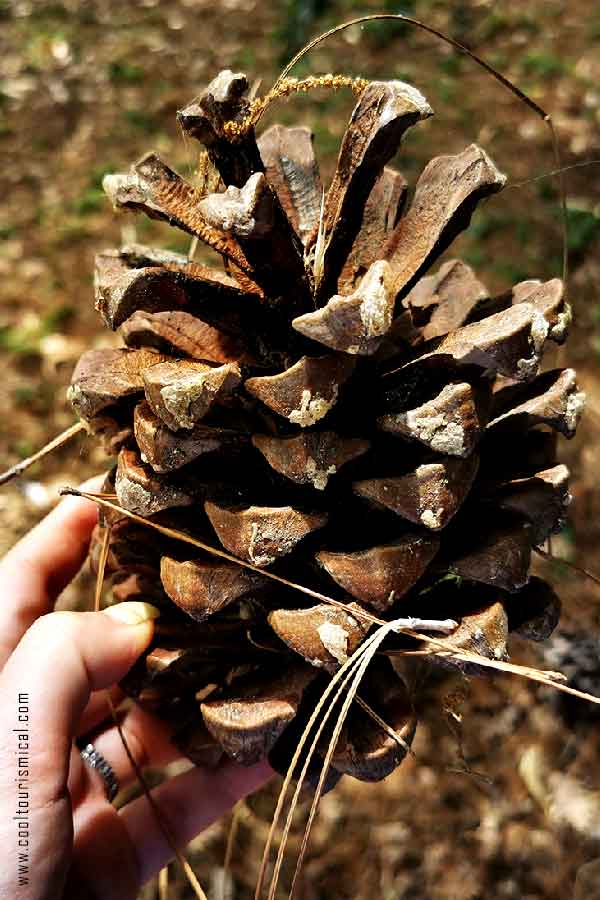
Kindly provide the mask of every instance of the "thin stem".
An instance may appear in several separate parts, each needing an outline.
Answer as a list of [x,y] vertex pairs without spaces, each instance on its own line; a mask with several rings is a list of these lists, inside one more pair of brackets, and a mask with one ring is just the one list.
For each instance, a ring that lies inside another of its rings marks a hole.
[[[190,865],[178,847],[172,834],[154,798],[139,766],[132,753],[126,738],[109,690],[107,689],[104,694],[115,726],[126,754],[154,814],[159,828],[182,868],[198,900],[208,900]],[[102,545],[96,580],[94,609],[98,612],[104,582],[106,565],[108,554],[110,535],[110,527],[107,526]]]
[[400,618],[395,620],[395,631],[402,632],[410,630],[415,631],[427,631],[436,632],[442,634],[450,634],[458,628],[458,622],[452,619],[439,620],[435,619],[424,619],[412,617]]
[[158,877],[158,900],[168,900],[169,886],[169,873],[168,866],[166,866],[160,870]]
[[[268,859],[285,800],[288,789],[305,744],[311,731],[317,720],[322,708],[340,681],[343,681],[339,688],[343,688],[351,676],[353,670],[375,638],[376,633],[362,645],[355,652],[335,674],[321,696],[300,738],[282,785],[264,849],[255,892],[255,900],[259,900],[262,892]],[[301,785],[312,754],[310,749],[298,778],[299,784]],[[321,732],[325,722],[339,695],[339,691],[325,715],[325,720],[321,722],[317,732],[317,739]],[[297,786],[295,797],[300,793]]]
[[[276,890],[287,844],[290,829],[302,786],[322,732],[330,716],[348,683],[359,672],[371,646],[373,646],[380,632],[386,629],[379,629],[377,633],[358,651],[354,655],[346,666],[339,670],[339,674],[344,673],[334,697],[326,710],[313,737],[300,772],[287,816],[273,872],[267,900],[274,900]],[[317,719],[322,704],[320,703],[315,710],[303,734],[302,739],[298,747],[299,752],[302,748],[304,743]],[[299,755],[294,757],[288,771],[289,776],[293,774]],[[330,683],[330,688],[334,684],[335,680]],[[327,695],[327,690],[321,699]]]
[[600,577],[587,569],[579,566],[566,560],[557,557],[539,547],[533,547],[534,551],[541,557],[558,565],[563,565],[594,582],[595,584],[600,585]]
[[[322,792],[326,776],[346,718],[368,666],[380,645],[387,635],[388,629],[382,627],[376,635],[372,644],[362,658],[344,701],[330,740],[311,807],[298,857],[295,871],[289,895],[289,900],[294,896],[296,884],[301,870],[310,834]],[[389,630],[393,630],[393,623],[390,623]]]
[[78,434],[85,430],[85,426],[82,422],[78,422],[54,438],[47,444],[31,456],[19,462],[4,472],[0,474],[0,486],[9,482],[20,475],[30,467],[37,462],[72,439]]
[[252,120],[253,126],[257,123],[268,107],[278,96],[283,82],[297,63],[320,43],[350,27],[375,21],[391,21],[402,22],[416,27],[428,33],[467,56],[540,117],[549,128],[556,166],[559,172],[562,216],[562,238],[563,242],[562,261],[563,280],[566,287],[568,275],[568,229],[567,198],[564,175],[562,170],[560,148],[555,128],[550,115],[527,94],[489,63],[465,45],[435,28],[415,18],[399,13],[381,13],[361,16],[340,24],[319,35],[302,48],[286,66],[269,92],[264,98],[264,102],[258,106]]
[[102,541],[98,565],[98,573],[95,586],[94,607],[94,611],[99,611],[101,607],[101,600],[104,582],[105,571],[110,547],[110,541],[112,529],[108,524],[105,528]]
[[544,116],[544,120],[550,129],[553,151],[559,176],[559,183],[562,217],[561,215],[562,231],[562,280],[567,286],[569,261],[568,254],[568,233],[569,231],[565,174],[563,169],[559,141],[551,116],[548,114]]
[[159,828],[184,872],[197,900],[208,900],[208,899],[189,863],[177,845],[160,809],[154,798],[139,766],[132,753],[125,736],[115,708],[110,695],[106,692],[107,700],[115,726],[117,730],[126,754],[154,814]]
[[255,572],[262,576],[299,591],[313,598],[345,610],[355,617],[361,618],[373,624],[382,625],[389,624],[366,612],[350,606],[304,586],[290,581],[274,573],[232,555],[218,548],[213,547],[181,531],[164,526],[151,520],[133,513],[126,509],[107,500],[101,495],[86,492],[70,487],[65,487],[60,491],[61,495],[71,495],[84,497],[93,501],[100,505],[118,512],[134,521],[152,528],[165,536],[188,543],[210,554],[224,559],[237,565]]
[[[374,21],[401,21],[419,28],[438,38],[468,56],[541,117],[546,120],[546,112],[530,97],[486,61],[460,42],[438,30],[414,18],[401,14],[373,14],[363,16],[350,20],[332,28],[318,36],[310,42],[297,53],[283,70],[268,95],[275,95],[281,83],[300,60],[315,47],[328,38],[353,26]],[[264,111],[265,106],[259,113],[257,121]]]
[[520,182],[511,182],[506,185],[503,190],[507,190],[525,187],[545,179],[580,168],[584,168],[593,165],[600,164],[600,159],[594,159],[575,163],[545,172]]
[[235,842],[242,817],[244,806],[244,801],[240,800],[234,807],[228,833],[227,841],[223,865],[223,874],[221,892],[221,900],[227,900],[228,895],[227,886]]
[[[403,651],[389,651],[389,655],[438,655],[522,676],[596,704],[600,704],[600,697],[576,690],[558,680],[566,680],[562,674],[535,669],[485,657],[444,642],[433,637],[393,623],[393,630],[430,645],[427,650]],[[244,568],[248,568],[291,588],[349,612],[354,616],[388,627],[391,623],[382,621],[373,616],[306,587],[283,578],[200,541],[186,534],[159,524],[133,513],[102,498],[102,496],[67,487],[62,489],[60,493],[84,497],[114,510],[169,537],[189,543],[208,553],[227,560]]]
[[384,720],[357,694],[355,698],[355,702],[381,727],[383,731],[399,745],[407,755],[415,756],[414,751],[394,729]]

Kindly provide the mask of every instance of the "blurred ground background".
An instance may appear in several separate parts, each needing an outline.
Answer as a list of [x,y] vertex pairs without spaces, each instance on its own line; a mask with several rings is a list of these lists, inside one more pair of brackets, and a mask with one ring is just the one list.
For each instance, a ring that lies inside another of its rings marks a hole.
[[[600,158],[600,7],[585,0],[529,0],[527,4],[504,0],[414,0],[399,6],[385,0],[284,0],[266,5],[258,0],[94,0],[46,3],[29,0],[0,0],[0,379],[0,456],[2,468],[29,454],[74,421],[64,396],[73,364],[83,349],[111,344],[92,307],[93,253],[127,238],[185,250],[177,235],[156,223],[115,217],[101,191],[102,175],[128,166],[148,149],[156,149],[183,175],[193,174],[197,149],[181,139],[174,113],[222,68],[241,69],[268,89],[281,66],[306,38],[344,19],[369,11],[404,11],[464,41],[521,86],[554,116],[567,165]],[[494,897],[527,900],[600,897],[600,880],[593,863],[600,855],[600,717],[582,701],[564,702],[515,678],[481,682],[445,681],[424,698],[415,756],[383,784],[371,786],[345,780],[323,801],[298,896],[305,898],[385,898],[459,900]],[[332,72],[409,80],[428,96],[437,116],[408,136],[397,165],[413,181],[431,155],[459,152],[471,140],[482,144],[509,178],[509,187],[477,211],[469,232],[452,247],[452,255],[462,255],[494,291],[523,278],[560,275],[561,242],[556,178],[515,186],[554,168],[547,131],[541,122],[466,59],[408,27],[388,23],[353,29],[320,47],[294,74]],[[572,470],[573,505],[568,527],[552,544],[556,555],[599,571],[600,505],[600,165],[569,171],[570,297],[577,317],[565,355],[588,394],[588,410],[576,438],[561,451]],[[566,670],[580,686],[600,695],[600,589],[566,568],[538,561],[534,566],[558,588],[566,610],[556,639],[534,653],[514,641],[511,658]],[[0,493],[0,550],[9,547],[55,500],[58,485],[77,482],[108,463],[89,441],[77,440]],[[354,101],[348,94],[315,94],[279,105],[264,120],[310,124],[325,174],[333,170],[338,143]],[[242,808],[225,897],[250,898],[275,794],[271,788]],[[229,819],[197,839],[190,852],[196,869],[211,898],[219,898]],[[82,578],[66,602],[91,602],[89,579]],[[188,897],[180,875],[173,870],[169,897]],[[143,897],[156,897],[156,885],[149,885]]]

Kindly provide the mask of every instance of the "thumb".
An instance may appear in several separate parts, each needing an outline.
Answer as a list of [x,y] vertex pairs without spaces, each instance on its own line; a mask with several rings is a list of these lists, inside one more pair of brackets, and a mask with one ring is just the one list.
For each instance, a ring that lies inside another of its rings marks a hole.
[[[36,886],[25,890],[24,898],[39,897],[38,889],[43,886],[45,896],[60,896],[72,842],[72,813],[67,784],[73,736],[79,719],[92,691],[105,688],[122,678],[151,640],[157,609],[145,603],[129,602],[95,613],[54,612],[38,618],[21,639],[5,666],[0,677],[0,837],[5,842],[12,836],[13,824],[6,826],[15,807],[17,772],[20,796],[25,796],[27,826],[30,871],[36,873]],[[1,872],[0,877],[0,897],[13,896],[13,872]]]
[[[92,691],[108,687],[122,678],[150,642],[153,632],[153,620],[159,613],[155,607],[143,602],[125,602],[100,612],[54,612],[40,617],[25,634],[9,659],[0,677],[0,694],[2,698],[0,717],[0,733],[7,734],[16,727],[27,724],[29,751],[35,762],[35,772],[31,772],[31,779],[36,781],[39,804],[51,802],[65,791],[68,771],[70,747],[79,719]],[[17,712],[21,707],[27,707],[26,724]]]

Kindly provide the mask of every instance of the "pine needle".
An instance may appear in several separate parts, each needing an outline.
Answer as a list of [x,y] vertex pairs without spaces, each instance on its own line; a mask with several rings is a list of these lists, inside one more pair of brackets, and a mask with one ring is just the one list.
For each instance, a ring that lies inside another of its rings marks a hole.
[[386,634],[391,630],[394,623],[386,623],[365,641],[335,674],[319,700],[302,734],[283,783],[265,847],[255,894],[255,900],[259,900],[263,885],[268,858],[287,792],[305,744],[324,706],[337,686],[337,691],[318,726],[317,730],[298,776],[296,789],[292,798],[279,850],[273,878],[277,879],[293,815],[308,767],[321,733],[341,694],[364,656],[378,639],[382,631]]
[[107,692],[107,700],[115,726],[119,734],[124,749],[141,787],[154,814],[160,830],[180,865],[197,900],[208,900],[190,864],[179,848],[163,815],[153,796],[144,776],[138,764],[133,755],[125,736],[115,708],[109,694]]
[[220,900],[227,900],[228,890],[227,892],[228,881],[231,865],[231,861],[240,824],[242,819],[244,807],[244,801],[240,800],[234,807],[229,827],[226,847],[223,865],[223,874],[221,886],[221,895]]
[[64,487],[59,493],[63,495],[79,496],[94,501],[99,505],[113,510],[132,520],[155,530],[167,537],[185,542],[212,555],[226,560],[286,586],[299,591],[315,599],[329,604],[348,612],[354,617],[363,619],[371,624],[384,625],[389,624],[366,612],[336,600],[302,585],[298,584],[267,570],[245,561],[225,551],[207,544],[179,530],[165,526],[134,513],[104,498],[104,495],[87,492],[71,487]]
[[158,900],[168,900],[169,888],[169,873],[168,866],[166,866],[160,870],[158,877]]
[[600,585],[600,577],[584,567],[581,567],[569,561],[555,556],[539,547],[533,547],[534,551],[541,557],[558,565],[563,565],[594,582],[595,584]]
[[381,628],[375,636],[376,639],[361,660],[340,712],[329,744],[313,799],[309,816],[305,829],[289,896],[290,900],[293,896],[306,851],[312,827],[322,793],[325,780],[340,734],[357,691],[369,665],[378,648],[389,632],[395,630],[393,621],[388,628]]
[[81,432],[86,430],[85,425],[81,422],[77,422],[60,434],[31,456],[17,463],[4,472],[0,474],[0,486],[5,484],[18,477],[30,467],[69,441]]
[[415,756],[414,752],[404,739],[374,710],[357,694],[355,697],[355,702],[381,727],[384,732],[400,746],[407,755]]
[[[406,625],[407,620],[397,620],[394,630],[430,645],[427,650],[385,651],[389,655],[404,655],[411,656],[436,655],[479,665],[522,676],[594,703],[600,704],[600,697],[578,691],[561,682],[566,679],[562,674],[535,669],[485,657],[475,653],[467,651],[414,630]],[[352,615],[381,626],[389,626],[390,624],[354,607],[343,603],[295,582],[290,581],[267,570],[260,568],[177,530],[163,526],[104,499],[102,495],[86,492],[70,487],[61,489],[60,494],[81,496],[120,513],[143,525],[150,527],[171,538],[184,541],[208,553],[253,571],[295,590],[348,612]]]
[[101,601],[104,582],[105,572],[110,546],[110,541],[112,529],[110,525],[107,525],[104,531],[98,564],[98,571],[95,586],[94,609],[95,613],[101,610]]
[[[208,900],[194,872],[189,863],[178,847],[172,834],[155,800],[139,766],[133,755],[126,738],[109,690],[105,690],[105,697],[115,726],[126,754],[151,808],[156,818],[157,823],[164,837],[182,868],[193,891],[198,900]],[[104,534],[98,567],[95,589],[94,610],[99,612],[105,575],[106,563],[108,556],[111,528],[107,526]]]
[[415,18],[399,13],[380,13],[361,16],[342,23],[320,34],[301,49],[286,66],[269,92],[256,105],[248,127],[255,127],[270,104],[283,93],[291,71],[304,57],[325,40],[351,27],[377,21],[390,21],[401,22],[421,29],[467,56],[542,119],[549,129],[556,167],[559,177],[562,217],[562,240],[563,244],[562,257],[563,280],[566,286],[568,275],[568,231],[567,198],[559,141],[550,115],[524,91],[484,59],[459,41],[437,29]]

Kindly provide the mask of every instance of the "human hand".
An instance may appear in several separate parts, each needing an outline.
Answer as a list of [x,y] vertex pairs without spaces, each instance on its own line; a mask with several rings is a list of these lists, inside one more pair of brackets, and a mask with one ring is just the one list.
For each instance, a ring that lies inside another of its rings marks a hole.
[[[73,740],[95,728],[94,746],[110,764],[121,787],[131,785],[136,776],[113,722],[108,722],[106,691],[119,681],[151,641],[156,610],[148,604],[124,603],[100,612],[51,612],[57,597],[83,564],[97,516],[96,505],[82,498],[67,498],[0,561],[0,835],[3,857],[0,869],[0,900],[49,900],[92,897],[96,900],[134,900],[141,885],[172,858],[172,850],[143,795],[117,811],[106,798],[103,778],[83,761]],[[246,769],[228,761],[215,770],[191,769],[163,783],[152,792],[173,837],[181,848],[242,797],[262,785],[272,773],[266,761]],[[138,766],[162,766],[181,757],[163,725],[134,705],[120,723]]]

